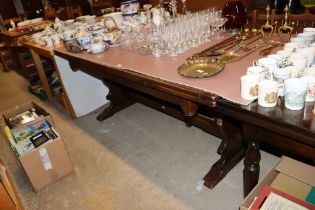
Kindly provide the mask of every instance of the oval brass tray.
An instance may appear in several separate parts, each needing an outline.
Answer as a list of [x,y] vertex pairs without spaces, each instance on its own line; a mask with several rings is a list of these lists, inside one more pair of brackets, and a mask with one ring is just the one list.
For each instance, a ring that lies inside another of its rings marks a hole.
[[197,78],[203,78],[212,76],[218,73],[224,69],[224,65],[225,64],[214,61],[205,59],[196,59],[192,60],[189,60],[182,64],[178,67],[178,70],[180,74],[186,77]]

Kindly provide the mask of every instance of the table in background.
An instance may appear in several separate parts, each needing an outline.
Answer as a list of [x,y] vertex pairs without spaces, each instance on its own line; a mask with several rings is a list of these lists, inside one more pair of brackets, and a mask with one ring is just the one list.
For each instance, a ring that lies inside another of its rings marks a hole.
[[[315,166],[315,118],[313,117],[312,110],[315,103],[306,103],[304,109],[296,111],[289,110],[284,107],[284,103],[282,98],[279,97],[277,107],[267,108],[259,106],[257,102],[253,102],[247,106],[243,106],[238,104],[232,103],[225,100],[218,100],[216,110],[223,118],[227,117],[231,117],[237,120],[242,126],[242,132],[243,138],[247,143],[247,149],[244,161],[244,196],[246,196],[255,186],[258,182],[260,168],[259,164],[261,156],[260,153],[260,148],[261,142],[264,142],[276,149],[282,154],[299,158]],[[233,132],[232,130],[228,132]]]

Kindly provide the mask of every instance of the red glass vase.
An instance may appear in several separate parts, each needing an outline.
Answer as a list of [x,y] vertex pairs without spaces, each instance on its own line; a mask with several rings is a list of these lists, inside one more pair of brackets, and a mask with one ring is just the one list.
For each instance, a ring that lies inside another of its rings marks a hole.
[[227,1],[222,11],[222,16],[227,18],[228,20],[226,24],[225,25],[226,28],[240,28],[246,23],[247,19],[247,14],[245,9],[241,1]]

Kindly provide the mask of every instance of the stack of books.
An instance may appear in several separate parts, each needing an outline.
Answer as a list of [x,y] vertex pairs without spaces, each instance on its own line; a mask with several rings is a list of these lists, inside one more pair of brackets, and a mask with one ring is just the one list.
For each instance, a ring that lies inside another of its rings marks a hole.
[[20,156],[25,154],[37,147],[50,140],[52,140],[58,137],[58,134],[52,125],[46,118],[42,118],[37,115],[35,107],[31,109],[26,111],[25,111],[7,119],[7,121],[13,129],[11,129],[7,126],[5,127],[5,131],[8,138],[10,142],[11,146],[16,152]]
[[279,173],[275,178],[270,185],[265,185],[252,204],[249,210],[292,210],[315,210],[315,187],[309,184],[303,182],[290,176],[283,173]]

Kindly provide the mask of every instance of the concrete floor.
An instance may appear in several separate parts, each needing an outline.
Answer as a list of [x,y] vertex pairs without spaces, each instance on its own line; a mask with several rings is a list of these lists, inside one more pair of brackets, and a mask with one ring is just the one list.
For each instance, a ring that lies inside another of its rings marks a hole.
[[[146,210],[155,209],[162,210],[185,209],[214,210],[227,210],[238,209],[242,199],[242,175],[243,165],[241,161],[212,191],[204,187],[197,190],[198,183],[208,171],[210,167],[219,157],[216,153],[220,140],[195,127],[186,128],[184,123],[140,104],[133,105],[102,122],[96,121],[96,116],[100,113],[101,109],[73,121],[69,115],[57,102],[41,101],[27,91],[27,81],[14,72],[4,72],[0,71],[0,112],[21,103],[32,100],[44,107],[53,117],[55,126],[63,138],[75,168],[75,172],[68,176],[36,193],[33,189],[13,152],[1,134],[0,137],[0,157],[4,162],[11,173],[24,206],[26,210],[34,210],[38,209],[49,210],[73,209],[78,210],[103,210],[112,209],[125,210],[142,209]],[[262,151],[261,174],[265,174],[279,159],[279,158]]]

